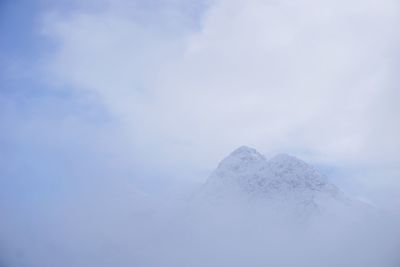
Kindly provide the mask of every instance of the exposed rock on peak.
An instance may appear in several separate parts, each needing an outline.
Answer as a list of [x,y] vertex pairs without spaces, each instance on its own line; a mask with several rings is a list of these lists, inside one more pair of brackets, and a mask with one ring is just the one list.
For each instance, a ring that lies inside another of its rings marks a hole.
[[257,150],[245,146],[241,146],[230,154],[224,159],[221,162],[218,166],[217,170],[221,170],[242,171],[248,168],[261,163],[265,163],[265,159],[263,155],[261,155]]
[[242,156],[247,155],[251,156],[252,155],[261,156],[261,155],[256,149],[245,146],[241,146],[235,150],[229,155],[234,156]]
[[269,164],[271,165],[294,166],[304,166],[308,165],[308,164],[301,160],[295,157],[284,153],[280,153],[273,157],[269,160]]
[[324,199],[328,198],[335,199],[341,192],[321,174],[311,166],[298,158],[285,154],[278,154],[270,160],[266,160],[264,156],[252,148],[242,146],[235,150],[224,159],[220,163],[217,168],[211,175],[203,189],[203,193],[209,197],[223,200],[228,199],[237,198],[238,194],[241,198],[254,199],[270,199],[280,202],[290,201],[296,203],[303,208],[316,209],[318,199]]
[[279,154],[268,161],[268,165],[273,173],[280,181],[288,183],[293,187],[301,187],[308,188],[314,190],[322,190],[324,186],[328,184],[326,177],[321,174],[310,165],[299,159],[295,157],[285,154]]

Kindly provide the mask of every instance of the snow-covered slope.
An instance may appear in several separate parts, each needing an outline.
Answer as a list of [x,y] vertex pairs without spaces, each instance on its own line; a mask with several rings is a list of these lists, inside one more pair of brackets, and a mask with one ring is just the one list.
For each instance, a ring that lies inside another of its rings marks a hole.
[[280,210],[284,204],[285,208],[289,207],[294,209],[296,213],[301,212],[307,214],[318,212],[324,209],[326,203],[333,204],[347,205],[349,201],[337,187],[328,181],[328,179],[312,167],[303,161],[287,154],[280,154],[268,160],[253,148],[242,146],[234,151],[224,159],[220,163],[215,171],[211,175],[199,194],[201,199],[216,203],[228,203],[234,201],[256,201],[261,200],[266,204],[279,205]]
[[[167,251],[162,255],[147,258],[155,259],[153,266],[195,266],[199,267],[210,266],[276,266],[289,267],[293,266],[324,267],[344,266],[349,267],[362,266],[375,267],[380,266],[391,267],[396,265],[384,264],[397,252],[381,253],[376,258],[373,252],[380,246],[398,248],[396,238],[392,238],[392,230],[374,216],[369,216],[357,202],[347,197],[325,177],[305,162],[289,155],[281,154],[268,160],[254,149],[246,147],[240,147],[224,158],[198,193],[187,204],[181,212],[177,212],[172,221],[155,233],[152,244],[160,244],[160,240],[165,240],[160,251]],[[175,240],[175,247],[169,240]],[[167,233],[167,237],[160,237]]]

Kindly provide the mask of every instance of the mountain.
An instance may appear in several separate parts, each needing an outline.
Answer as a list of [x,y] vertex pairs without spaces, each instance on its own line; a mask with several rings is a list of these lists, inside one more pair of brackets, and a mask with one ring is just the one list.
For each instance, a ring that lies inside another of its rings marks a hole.
[[295,157],[285,154],[280,154],[268,160],[255,149],[243,146],[235,150],[220,162],[217,168],[211,175],[201,190],[199,198],[213,204],[246,203],[257,203],[266,206],[272,206],[278,209],[289,210],[297,214],[306,215],[317,213],[324,211],[327,205],[348,205],[351,201],[342,192],[323,175],[310,165],[303,161]]
[[[253,148],[243,146],[237,149],[222,160],[199,191],[184,207],[155,236],[153,244],[159,244],[162,239],[166,241],[160,251],[169,251],[160,256],[152,257],[159,261],[154,266],[252,266],[303,266],[316,267],[353,266],[386,267],[399,266],[397,257],[393,260],[393,256],[398,254],[398,225],[389,223],[379,214],[371,213],[360,203],[346,196],[336,186],[309,164],[295,157],[283,154],[267,159]],[[159,238],[168,233],[167,238]],[[170,240],[175,240],[175,248]],[[392,260],[394,264],[386,263]],[[374,253],[379,250],[383,253]]]

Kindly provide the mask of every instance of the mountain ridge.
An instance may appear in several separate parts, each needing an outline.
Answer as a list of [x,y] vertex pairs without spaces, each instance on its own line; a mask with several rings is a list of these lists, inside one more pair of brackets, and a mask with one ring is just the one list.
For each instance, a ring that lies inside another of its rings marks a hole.
[[329,202],[347,205],[349,198],[325,176],[318,171],[312,166],[304,161],[288,154],[282,153],[268,159],[263,155],[253,148],[245,146],[240,146],[223,159],[209,177],[200,192],[200,198],[205,199],[214,203],[233,203],[257,200],[264,201],[265,204],[272,204],[279,207],[279,209],[283,206],[292,206],[295,210],[299,210],[308,214],[313,213],[317,213],[324,209],[324,203]]

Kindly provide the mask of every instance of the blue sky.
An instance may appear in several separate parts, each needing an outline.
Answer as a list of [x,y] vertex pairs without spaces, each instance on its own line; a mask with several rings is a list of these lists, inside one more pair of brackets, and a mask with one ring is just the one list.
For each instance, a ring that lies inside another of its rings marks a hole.
[[[2,39],[0,46],[1,71],[0,76],[0,120],[2,130],[0,134],[1,153],[0,157],[1,175],[1,207],[13,225],[20,221],[33,221],[34,211],[51,214],[53,207],[64,204],[68,199],[86,194],[96,195],[108,188],[126,186],[154,193],[169,185],[173,173],[167,173],[163,170],[158,170],[152,165],[144,166],[136,160],[135,152],[127,151],[129,147],[126,134],[117,118],[90,92],[81,92],[67,82],[54,79],[46,66],[57,54],[57,39],[43,33],[48,15],[54,13],[64,16],[82,13],[95,14],[106,8],[107,4],[95,3],[82,4],[62,1],[57,2],[45,1],[2,1],[0,28]],[[162,5],[149,6],[145,3],[137,2],[142,12],[147,13],[156,8],[162,10]],[[154,19],[155,27],[165,26]],[[196,27],[194,21],[191,27]],[[177,34],[175,28],[172,34]]]

